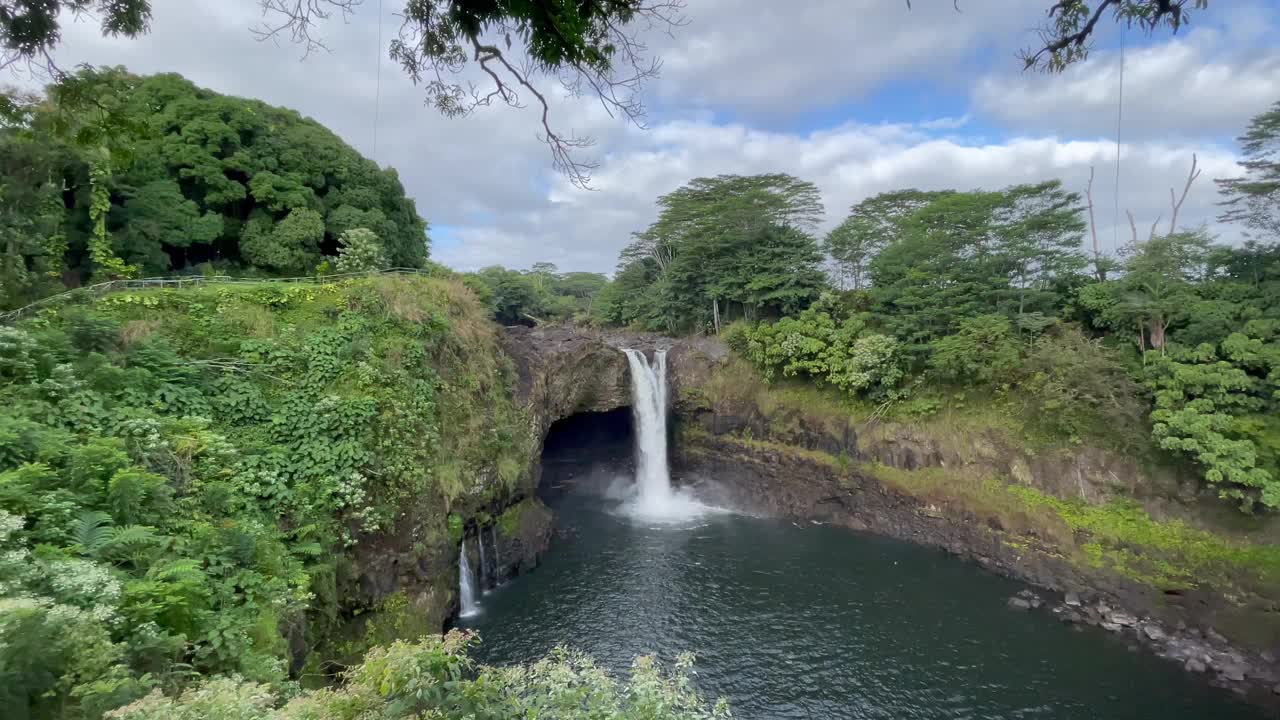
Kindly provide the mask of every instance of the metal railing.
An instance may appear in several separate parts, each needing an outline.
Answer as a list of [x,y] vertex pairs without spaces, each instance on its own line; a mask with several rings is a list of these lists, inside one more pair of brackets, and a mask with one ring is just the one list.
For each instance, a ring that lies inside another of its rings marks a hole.
[[391,269],[326,275],[279,278],[258,278],[223,276],[184,276],[113,280],[73,289],[41,299],[22,307],[0,314],[0,324],[5,325],[11,324],[44,308],[54,306],[73,298],[83,297],[87,294],[94,299],[115,292],[129,290],[163,288],[185,288],[215,285],[239,285],[273,283],[310,283],[323,284],[343,280],[386,275],[406,275],[435,276],[439,272],[414,268],[389,268]]

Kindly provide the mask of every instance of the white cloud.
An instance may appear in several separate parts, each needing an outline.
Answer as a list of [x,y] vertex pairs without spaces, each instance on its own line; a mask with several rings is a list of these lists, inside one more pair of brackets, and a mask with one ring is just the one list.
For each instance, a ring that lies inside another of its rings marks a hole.
[[[1191,137],[1202,134],[1239,134],[1247,118],[1280,98],[1280,46],[1254,46],[1246,41],[1257,28],[1239,23],[1230,25],[1228,30],[1201,28],[1157,45],[1127,51],[1124,59],[1122,136],[1134,138],[1151,138],[1172,135]],[[1051,128],[1057,132],[1088,136],[1114,136],[1120,89],[1120,52],[1108,51],[1094,53],[1089,60],[1055,76],[1025,73],[999,72],[983,78],[973,91],[976,109],[1003,122],[1021,128]]]
[[[1119,215],[1115,215],[1114,144],[1106,141],[1067,141],[1049,137],[1030,137],[979,145],[921,135],[911,126],[855,125],[803,135],[764,132],[737,125],[724,126],[707,123],[672,123],[632,137],[631,149],[615,153],[597,180],[597,193],[560,192],[561,201],[548,209],[502,216],[492,226],[466,234],[466,244],[442,254],[444,261],[464,268],[502,262],[519,267],[544,258],[566,267],[608,271],[633,230],[642,229],[655,215],[653,200],[696,175],[784,171],[814,182],[822,189],[828,228],[840,220],[851,203],[892,188],[994,188],[1058,178],[1070,189],[1083,194],[1091,165],[1096,168],[1094,195],[1103,248],[1110,248],[1117,237],[1122,244],[1130,234],[1123,210],[1131,209],[1144,229],[1159,216],[1169,219],[1168,188],[1182,185],[1193,152],[1198,151],[1203,176],[1188,196],[1179,225],[1211,224],[1217,211],[1215,190],[1208,178],[1239,172],[1232,152],[1193,144],[1140,143],[1123,146]],[[520,237],[543,239],[521,244]],[[1121,227],[1111,226],[1117,216]]]
[[[1157,61],[1147,73],[1143,53],[1131,54],[1125,82],[1133,119],[1148,117],[1151,133],[1129,133],[1123,156],[1119,230],[1113,232],[1114,143],[1102,140],[1112,119],[1105,92],[1069,74],[1060,78],[994,74],[977,82],[983,68],[1009,62],[1025,28],[1044,10],[1044,0],[997,3],[962,2],[960,15],[947,2],[919,3],[909,12],[901,2],[816,0],[791,5],[702,0],[690,4],[690,24],[673,39],[652,39],[666,61],[664,75],[649,91],[660,107],[648,132],[609,118],[595,102],[556,100],[553,121],[599,139],[592,155],[602,161],[592,193],[576,189],[552,172],[533,109],[492,108],[452,121],[423,106],[423,96],[378,49],[373,3],[365,3],[349,23],[332,22],[323,29],[332,51],[298,62],[298,47],[257,43],[248,29],[259,21],[256,0],[192,3],[185,0],[156,0],[152,34],[136,40],[102,38],[92,23],[66,28],[62,63],[124,64],[136,72],[178,71],[204,87],[295,108],[325,124],[367,155],[371,150],[378,63],[383,74],[376,160],[395,166],[420,212],[451,239],[432,250],[437,259],[463,269],[498,263],[518,267],[548,259],[566,269],[610,271],[631,233],[652,221],[655,198],[698,175],[788,171],[820,185],[832,226],[856,200],[893,188],[993,188],[1058,177],[1071,189],[1083,191],[1091,164],[1098,170],[1095,191],[1102,238],[1128,237],[1122,209],[1131,207],[1144,225],[1167,211],[1168,187],[1181,184],[1192,152],[1198,150],[1204,173],[1181,214],[1185,224],[1213,221],[1216,197],[1210,179],[1236,172],[1234,156],[1205,135],[1241,129],[1259,101],[1280,97],[1270,51],[1250,51],[1242,29],[1258,25],[1236,11],[1219,37],[1204,29],[1150,49]],[[855,101],[866,93],[904,79],[937,87],[976,88],[972,108],[947,108],[906,123],[873,124],[833,121],[832,126],[801,132],[765,131],[781,113]],[[1011,135],[984,137],[994,116],[1011,127]],[[396,30],[395,3],[386,3],[384,41]],[[1178,85],[1157,70],[1181,67]],[[998,47],[995,60],[974,49]],[[1189,97],[1180,114],[1167,106]],[[728,114],[741,122],[715,121]]]
[[961,2],[958,12],[951,2],[916,2],[910,9],[900,0],[806,0],[802,2],[742,2],[738,0],[696,0],[688,5],[688,23],[673,39],[656,45],[664,60],[664,73],[656,91],[669,103],[730,109],[763,115],[784,116],[858,99],[889,81],[925,77],[932,81],[960,83],[973,68],[973,54],[989,47],[999,47],[1009,56],[1020,32],[1045,10],[1042,0],[1003,0],[999,2]]

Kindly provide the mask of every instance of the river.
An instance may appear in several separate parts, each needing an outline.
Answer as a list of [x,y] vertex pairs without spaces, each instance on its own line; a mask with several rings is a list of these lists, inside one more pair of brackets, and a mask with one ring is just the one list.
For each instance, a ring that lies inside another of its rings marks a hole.
[[482,596],[480,613],[459,623],[482,634],[478,658],[493,664],[531,661],[562,643],[588,652],[604,665],[623,673],[637,654],[653,653],[668,661],[683,650],[697,653],[695,684],[711,699],[724,695],[738,718],[973,718],[1256,720],[1265,714],[1103,630],[1060,623],[1048,612],[1018,612],[1006,608],[1006,599],[1024,587],[939,551],[832,527],[715,513],[676,524],[638,520],[624,511],[617,494],[630,481],[631,431],[615,417],[587,417],[548,438],[542,486],[557,517],[558,534],[540,567]]

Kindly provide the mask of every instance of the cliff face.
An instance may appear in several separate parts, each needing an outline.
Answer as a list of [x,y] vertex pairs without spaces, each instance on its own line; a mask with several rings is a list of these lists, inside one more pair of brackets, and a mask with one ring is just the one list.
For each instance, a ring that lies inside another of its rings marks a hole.
[[521,326],[503,329],[502,347],[514,364],[516,375],[516,401],[524,408],[530,435],[540,450],[542,440],[554,422],[578,413],[612,410],[630,405],[630,383],[626,358],[619,348],[626,342],[615,335],[611,339],[600,333],[563,327],[529,328]]

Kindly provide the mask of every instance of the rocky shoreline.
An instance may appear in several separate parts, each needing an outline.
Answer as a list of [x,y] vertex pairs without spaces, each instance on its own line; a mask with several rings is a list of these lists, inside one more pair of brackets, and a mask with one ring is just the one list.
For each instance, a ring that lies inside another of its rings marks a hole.
[[1270,685],[1271,693],[1280,697],[1280,678],[1275,669],[1276,656],[1266,651],[1255,658],[1235,648],[1218,631],[1187,626],[1183,621],[1172,629],[1150,617],[1140,617],[1110,605],[1108,600],[1083,597],[1075,591],[1067,591],[1059,602],[1048,602],[1032,590],[1023,590],[1008,600],[1009,609],[1024,611],[1046,609],[1064,623],[1098,627],[1144,645],[1157,656],[1180,664],[1187,672],[1204,675],[1210,684],[1243,694],[1264,689],[1260,686]]

